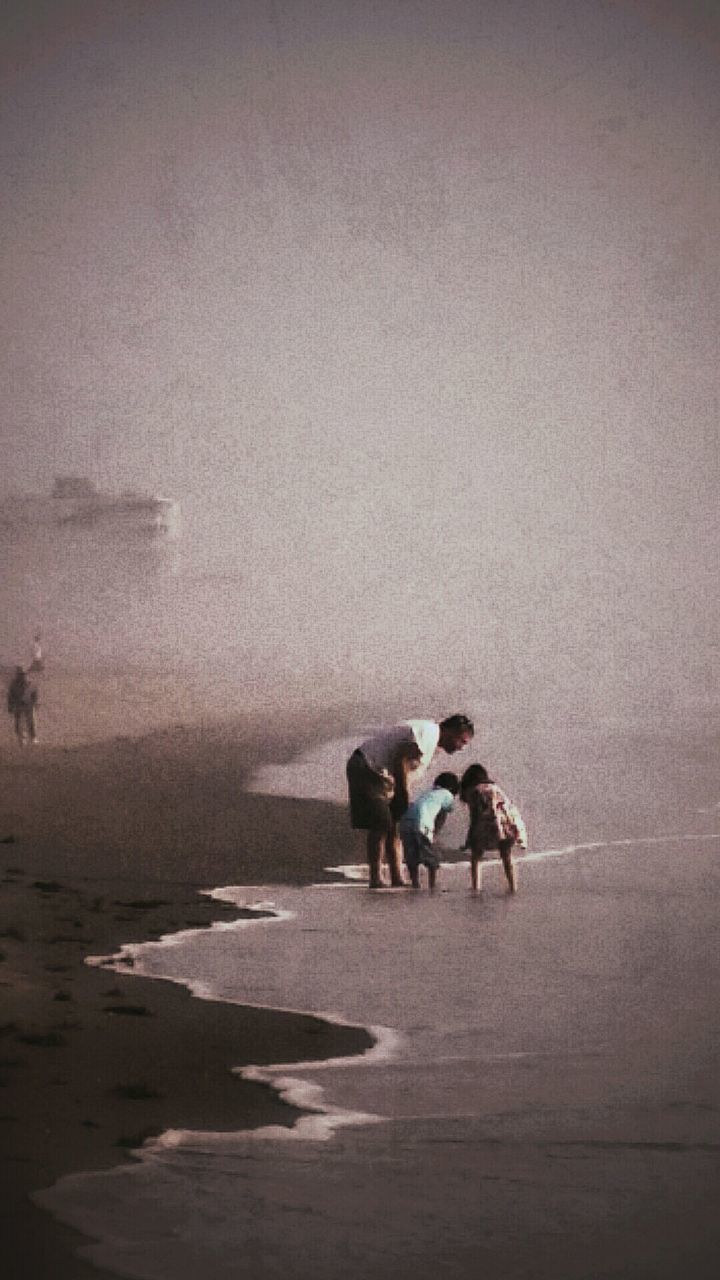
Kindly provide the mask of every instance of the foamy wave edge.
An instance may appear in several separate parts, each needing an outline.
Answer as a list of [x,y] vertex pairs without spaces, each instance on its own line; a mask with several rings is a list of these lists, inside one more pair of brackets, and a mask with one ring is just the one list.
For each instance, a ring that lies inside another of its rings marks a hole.
[[[294,1073],[388,1061],[398,1055],[404,1038],[397,1029],[375,1025],[360,1026],[334,1013],[220,998],[204,984],[187,979],[162,978],[185,986],[195,998],[316,1018],[332,1025],[366,1031],[374,1043],[360,1055],[262,1066],[250,1064],[232,1069],[240,1078],[269,1086],[282,1101],[305,1113],[290,1127],[276,1125],[221,1133],[210,1131],[168,1130],[131,1153],[140,1160],[162,1158],[163,1153],[179,1149],[236,1149],[240,1144],[262,1140],[303,1141],[327,1141],[343,1126],[382,1123],[388,1117],[342,1109],[325,1103],[323,1087]],[[201,930],[193,928],[166,935],[157,940],[125,944],[113,956],[88,956],[84,963],[149,978],[135,962],[149,948],[177,946],[195,933],[235,931],[263,924],[270,925],[293,919],[295,914],[267,900],[248,901],[239,896],[255,892],[252,886],[227,886],[200,891],[205,896],[228,902],[253,914],[233,921],[217,921]],[[720,839],[720,833],[675,833],[666,835],[583,842],[521,854],[523,863],[533,863],[583,852],[682,841],[710,841]],[[325,867],[326,872],[344,877],[341,881],[311,887],[338,888],[361,887],[368,870],[360,864]],[[500,858],[486,859],[484,865],[499,865]],[[463,862],[445,865],[469,865]]]
[[[584,842],[529,852],[518,850],[517,855],[522,864],[532,863],[589,851],[606,850],[641,845],[656,845],[677,842],[691,841],[702,842],[720,839],[720,833],[672,833],[661,836],[641,837],[630,837],[614,840],[603,840]],[[315,887],[333,888],[360,885],[368,879],[367,867],[363,864],[341,864],[323,868],[327,873],[342,876],[345,884],[331,883]],[[454,860],[450,862],[441,862],[441,867],[469,867],[469,860]],[[497,858],[483,858],[483,866],[501,866],[501,859]]]
[[291,1127],[278,1125],[224,1132],[172,1129],[148,1140],[130,1154],[141,1161],[162,1158],[163,1153],[180,1148],[196,1150],[236,1149],[242,1142],[264,1140],[305,1141],[328,1141],[337,1129],[351,1125],[366,1125],[384,1122],[388,1117],[334,1107],[324,1102],[324,1087],[290,1073],[386,1062],[398,1055],[403,1038],[399,1030],[379,1025],[359,1025],[331,1012],[301,1009],[219,997],[204,984],[188,979],[157,977],[144,972],[138,961],[149,949],[174,947],[199,932],[229,932],[259,925],[272,925],[293,919],[296,913],[278,907],[270,900],[240,901],[239,896],[253,891],[252,887],[227,886],[198,891],[204,896],[233,903],[238,908],[255,914],[232,921],[216,921],[205,927],[182,930],[151,941],[124,944],[112,956],[87,956],[84,962],[90,966],[106,968],[128,975],[173,982],[186,987],[194,998],[318,1019],[332,1025],[366,1032],[374,1043],[361,1053],[339,1057],[258,1066],[254,1063],[230,1069],[242,1079],[266,1085],[285,1103],[305,1113]]

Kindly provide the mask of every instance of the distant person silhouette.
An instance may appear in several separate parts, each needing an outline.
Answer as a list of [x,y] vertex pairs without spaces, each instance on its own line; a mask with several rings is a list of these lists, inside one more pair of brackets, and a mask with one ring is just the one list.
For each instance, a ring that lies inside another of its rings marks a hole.
[[39,631],[33,636],[32,653],[32,660],[29,667],[29,671],[35,673],[41,673],[45,670],[45,665],[42,648],[42,637]]
[[13,716],[15,731],[20,745],[24,747],[28,738],[32,745],[37,745],[37,718],[38,696],[37,690],[22,666],[18,666],[8,689],[7,704],[9,714]]

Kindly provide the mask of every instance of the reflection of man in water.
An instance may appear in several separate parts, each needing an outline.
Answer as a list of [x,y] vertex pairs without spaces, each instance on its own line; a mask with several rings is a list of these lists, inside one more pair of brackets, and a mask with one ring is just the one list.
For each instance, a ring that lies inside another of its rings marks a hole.
[[397,823],[408,808],[410,778],[417,780],[425,771],[438,748],[452,755],[470,743],[474,733],[472,722],[464,715],[457,714],[442,721],[410,720],[383,731],[362,743],[348,761],[347,771],[352,827],[367,831],[367,852],[371,888],[383,888],[380,870],[383,859],[388,863],[393,888],[402,886],[401,851]]
[[37,689],[29,679],[23,667],[18,666],[8,689],[7,701],[8,711],[14,718],[15,730],[19,742],[22,747],[26,744],[26,736],[34,746],[37,742],[36,720],[37,716],[38,696]]

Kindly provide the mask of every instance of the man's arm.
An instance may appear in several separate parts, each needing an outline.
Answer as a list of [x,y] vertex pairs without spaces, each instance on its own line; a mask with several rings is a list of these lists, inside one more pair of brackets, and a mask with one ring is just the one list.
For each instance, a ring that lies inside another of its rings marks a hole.
[[400,744],[395,752],[390,769],[395,782],[395,794],[392,804],[393,811],[400,817],[407,809],[409,802],[408,776],[419,765],[421,758],[421,752],[418,743],[414,742]]

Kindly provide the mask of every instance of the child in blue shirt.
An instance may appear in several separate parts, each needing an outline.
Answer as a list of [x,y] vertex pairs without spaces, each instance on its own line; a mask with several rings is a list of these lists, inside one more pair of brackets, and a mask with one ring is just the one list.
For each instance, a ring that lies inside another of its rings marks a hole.
[[419,873],[420,866],[424,865],[428,872],[428,886],[431,891],[435,888],[440,858],[433,845],[434,837],[441,828],[453,806],[460,787],[458,776],[450,772],[443,772],[436,778],[432,787],[419,795],[409,806],[401,818],[398,827],[412,886],[420,888]]

